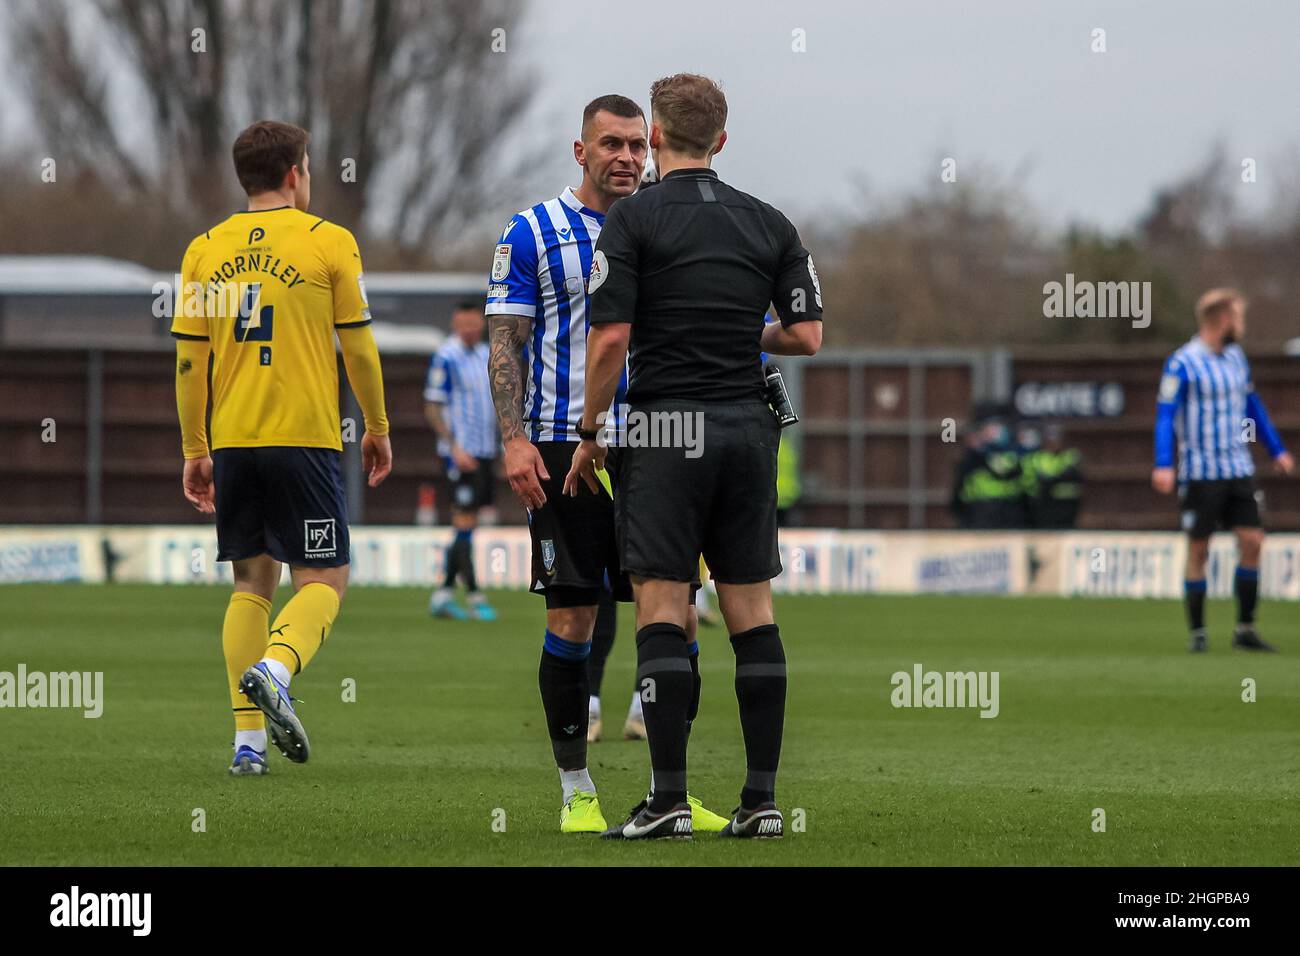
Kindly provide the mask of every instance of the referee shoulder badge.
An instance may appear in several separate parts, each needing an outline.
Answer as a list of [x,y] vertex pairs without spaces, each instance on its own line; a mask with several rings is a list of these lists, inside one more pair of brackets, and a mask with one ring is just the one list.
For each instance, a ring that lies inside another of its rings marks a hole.
[[603,250],[597,250],[593,257],[587,288],[588,294],[594,293],[607,278],[609,268],[606,255]]

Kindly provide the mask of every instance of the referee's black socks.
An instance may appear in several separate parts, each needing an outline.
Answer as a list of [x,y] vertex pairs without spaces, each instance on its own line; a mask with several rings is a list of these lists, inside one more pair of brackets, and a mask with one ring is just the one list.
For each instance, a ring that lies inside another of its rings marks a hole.
[[774,800],[775,780],[781,751],[787,682],[785,657],[778,626],[773,622],[730,636],[736,658],[735,686],[747,758],[747,777],[741,796],[741,807],[751,809]]
[[587,741],[589,690],[587,662],[591,647],[590,641],[581,644],[565,641],[547,629],[539,669],[539,685],[549,734],[557,766],[564,771],[581,770],[587,766]]
[[656,622],[641,628],[637,633],[637,681],[640,692],[653,773],[654,788],[649,809],[657,813],[666,811],[685,801],[687,725],[694,687],[694,680],[685,630],[675,624]]

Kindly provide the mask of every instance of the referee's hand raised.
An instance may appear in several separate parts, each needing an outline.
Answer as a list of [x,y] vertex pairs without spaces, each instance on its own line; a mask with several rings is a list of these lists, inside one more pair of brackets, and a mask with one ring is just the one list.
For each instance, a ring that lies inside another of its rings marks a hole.
[[540,508],[546,503],[546,496],[541,484],[542,480],[551,480],[537,447],[522,436],[517,436],[504,444],[506,476],[513,491],[526,508],[535,510]]

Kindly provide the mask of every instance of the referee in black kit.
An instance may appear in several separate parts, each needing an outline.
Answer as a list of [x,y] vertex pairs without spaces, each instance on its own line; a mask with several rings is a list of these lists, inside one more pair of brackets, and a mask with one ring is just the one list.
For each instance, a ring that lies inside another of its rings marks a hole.
[[[778,210],[721,182],[709,164],[725,143],[726,99],[716,83],[699,75],[681,74],[659,80],[651,87],[651,147],[661,183],[615,204],[598,239],[589,278],[590,311],[583,422],[564,492],[574,494],[581,479],[595,492],[606,456],[598,410],[609,408],[630,348],[628,414],[616,481],[616,520],[623,567],[631,574],[636,598],[638,672],[653,772],[652,791],[624,823],[604,836],[633,839],[691,836],[691,815],[686,799],[687,716],[699,686],[687,652],[686,617],[701,553],[710,568],[736,657],[736,687],[748,768],[739,804],[722,837],[779,837],[784,824],[774,799],[786,697],[785,655],[772,607],[770,580],[782,571],[777,546],[776,484],[779,426],[767,400],[759,353],[814,355],[821,343],[822,296],[812,260],[791,223]],[[637,441],[637,427],[658,436],[688,420],[702,424],[702,450]],[[763,324],[769,304],[775,306],[780,323]]]

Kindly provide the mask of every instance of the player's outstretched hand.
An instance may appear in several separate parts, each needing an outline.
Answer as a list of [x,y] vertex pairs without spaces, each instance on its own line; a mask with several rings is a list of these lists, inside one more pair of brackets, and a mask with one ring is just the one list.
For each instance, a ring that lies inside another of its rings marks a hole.
[[580,476],[594,494],[601,494],[601,486],[596,475],[597,470],[603,469],[608,448],[598,442],[590,439],[584,439],[578,444],[573,457],[570,469],[565,478],[563,490],[566,495],[576,497],[578,490],[577,482]]
[[368,477],[368,485],[373,488],[381,484],[390,473],[393,459],[390,440],[387,435],[377,436],[367,432],[363,436],[361,445],[363,470]]
[[1275,459],[1275,467],[1278,472],[1284,475],[1290,475],[1294,473],[1295,467],[1294,459],[1290,453],[1285,451]]
[[546,496],[539,480],[551,480],[537,447],[522,436],[516,436],[505,444],[505,466],[506,476],[513,491],[526,508],[535,510],[540,508],[546,503]]
[[210,514],[215,512],[214,495],[213,464],[211,457],[206,456],[201,458],[186,459],[183,471],[183,494],[200,513]]
[[1153,470],[1151,482],[1154,489],[1161,494],[1167,494],[1172,493],[1175,487],[1175,472],[1173,468],[1167,467],[1159,467]]

